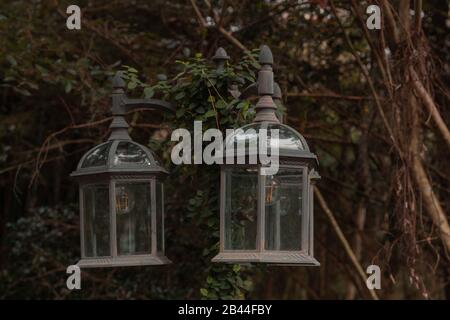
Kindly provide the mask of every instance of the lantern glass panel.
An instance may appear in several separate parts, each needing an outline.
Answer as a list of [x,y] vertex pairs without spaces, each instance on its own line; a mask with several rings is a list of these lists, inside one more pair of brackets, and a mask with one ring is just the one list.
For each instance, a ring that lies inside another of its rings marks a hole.
[[112,142],[108,142],[100,145],[92,150],[86,157],[83,162],[82,167],[83,168],[101,166],[105,166],[107,163],[108,156],[109,152]]
[[117,249],[118,255],[143,254],[147,254],[151,253],[151,207],[150,184],[141,182],[122,182],[116,183],[115,190],[116,223],[117,225]]
[[258,184],[258,168],[232,168],[225,171],[226,186],[225,195],[225,250],[256,250],[257,225],[257,206]]
[[[278,148],[281,150],[285,150],[302,151],[308,148],[298,133],[293,129],[286,125],[274,123],[263,123],[254,123],[246,125],[237,130],[235,134],[229,136],[226,141],[227,145],[239,147],[241,145],[250,148],[253,146],[255,147],[259,145],[259,140],[261,137],[265,137],[267,147],[274,148]],[[272,135],[277,132],[272,130],[278,130],[278,137],[276,138]],[[262,135],[261,133],[261,129],[266,129],[266,134]]]
[[293,250],[297,251],[301,250],[301,242],[302,236],[301,232],[303,209],[303,168],[280,168],[276,175],[266,175],[265,192],[265,250]]
[[109,199],[109,186],[106,184],[99,184],[95,185],[90,185],[83,187],[83,201],[84,223],[84,249],[86,257],[107,256],[111,256],[110,247],[110,222]]
[[159,252],[163,252],[163,237],[164,233],[163,216],[163,184],[157,181],[156,184],[156,225],[157,235],[156,233],[157,239],[157,251]]
[[113,163],[114,166],[128,165],[133,164],[150,166],[151,163],[145,151],[138,145],[131,142],[127,142],[123,141],[125,142],[120,142],[115,153]]

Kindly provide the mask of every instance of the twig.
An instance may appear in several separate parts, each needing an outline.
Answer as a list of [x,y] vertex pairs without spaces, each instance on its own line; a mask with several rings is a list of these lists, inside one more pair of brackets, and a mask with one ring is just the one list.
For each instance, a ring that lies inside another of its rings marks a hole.
[[423,5],[422,0],[416,0],[414,1],[415,9],[414,7],[415,17],[415,28],[416,32],[420,32],[421,30],[422,12],[422,7]]
[[410,65],[409,70],[411,75],[414,88],[416,92],[427,108],[431,115],[448,146],[450,149],[450,132],[441,116],[439,111],[432,98],[419,79],[417,74],[414,69]]
[[394,136],[393,131],[389,124],[381,104],[380,99],[378,95],[373,82],[369,74],[361,60],[359,56],[356,52],[350,39],[336,11],[333,0],[330,0],[330,5],[340,27],[342,31],[346,42],[349,47],[351,52],[354,57],[364,76],[369,85],[372,94],[375,100],[375,104],[379,113],[383,123],[393,144],[400,158],[403,158],[403,153],[397,143]]
[[[331,224],[343,246],[346,252],[354,266],[360,276],[363,282],[365,284],[367,276],[355,255],[350,245],[342,231],[336,219],[335,218],[333,212],[329,208],[327,204],[320,191],[316,188],[314,188],[314,192],[318,200],[321,207],[329,219]],[[378,296],[374,290],[368,288],[368,289],[373,300],[379,300]]]
[[[220,22],[221,19],[217,15],[212,9],[211,3],[207,0],[205,0],[205,4],[207,5],[209,10],[212,11],[213,18],[217,29],[222,35],[234,45],[240,49],[245,52],[250,52],[242,43],[229,32],[225,29],[222,26]],[[200,24],[204,27],[202,28],[208,28],[208,26],[198,7],[195,2],[195,0],[190,0],[191,4],[196,14]]]
[[358,101],[363,100],[369,100],[373,99],[373,98],[362,96],[352,96],[342,95],[334,93],[319,93],[321,92],[313,93],[303,93],[289,92],[285,95],[288,97],[302,97],[323,98],[330,98],[348,100]]
[[192,6],[199,21],[200,27],[206,29],[207,25],[205,20],[200,11],[195,1],[196,0],[190,0]]
[[[129,50],[117,41],[117,39],[114,39],[110,36],[109,35],[102,32],[92,24],[85,18],[84,17],[81,21],[82,25],[94,32],[99,36],[104,39],[108,41],[112,44],[118,49],[125,55],[129,58],[137,65],[142,65],[142,61],[134,56],[132,52],[132,51]],[[63,17],[66,18],[66,14],[60,9],[57,9],[58,13]]]
[[366,27],[365,22],[358,8],[356,1],[352,0],[351,2],[353,11],[357,18],[359,23],[360,29],[362,29],[364,36],[372,51],[373,52],[379,68],[385,83],[385,85],[391,99],[393,96],[393,84],[391,74],[389,67],[389,63],[384,58],[386,55],[383,47],[381,55],[379,51],[375,46],[372,40],[368,30]]

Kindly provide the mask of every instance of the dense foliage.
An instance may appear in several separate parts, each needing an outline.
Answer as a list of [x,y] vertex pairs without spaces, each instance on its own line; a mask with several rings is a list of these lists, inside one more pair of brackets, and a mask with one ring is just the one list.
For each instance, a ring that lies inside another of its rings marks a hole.
[[[448,220],[450,187],[449,150],[444,127],[436,125],[439,113],[448,126],[448,19],[448,1],[423,4],[424,18],[420,21],[410,14],[410,1],[375,1],[383,10],[383,28],[380,32],[365,29],[365,10],[370,1],[253,1],[249,0],[187,1],[76,1],[82,10],[82,29],[69,31],[66,26],[68,0],[15,0],[0,2],[0,298],[122,298],[282,298],[286,299],[373,298],[357,270],[374,263],[381,266],[383,288],[375,293],[382,298],[448,298],[450,294],[449,240],[445,227]],[[170,132],[177,127],[192,130],[194,120],[203,120],[203,129],[237,127],[252,120],[252,101],[235,100],[228,89],[236,83],[241,89],[254,81],[257,68],[254,49],[265,43],[271,47],[275,58],[275,76],[282,89],[287,123],[305,136],[311,148],[319,157],[321,179],[315,217],[315,254],[322,266],[318,268],[266,267],[213,264],[209,260],[217,253],[218,233],[218,170],[216,166],[173,165],[170,160]],[[163,267],[103,269],[83,272],[82,290],[70,292],[65,286],[67,266],[76,262],[79,255],[78,188],[69,175],[84,152],[108,136],[111,78],[116,70],[125,70],[129,96],[156,97],[172,101],[178,111],[172,117],[148,110],[127,114],[133,139],[148,145],[160,155],[171,174],[166,182],[166,254],[175,264]],[[222,73],[217,73],[210,59],[219,46],[223,46],[232,58]],[[430,108],[416,84],[420,82],[436,108]],[[345,240],[350,246],[350,252],[342,245]]]

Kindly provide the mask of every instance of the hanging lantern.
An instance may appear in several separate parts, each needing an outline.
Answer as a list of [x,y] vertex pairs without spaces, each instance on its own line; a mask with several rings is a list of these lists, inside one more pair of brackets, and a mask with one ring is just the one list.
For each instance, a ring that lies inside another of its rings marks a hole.
[[139,107],[172,110],[171,106],[166,102],[154,99],[128,99],[124,93],[124,83],[119,72],[113,79],[114,92],[112,96],[113,104],[112,108],[113,118],[111,126],[111,134],[108,141],[93,148],[82,157],[75,172],[70,175],[79,181],[80,205],[81,252],[81,259],[77,265],[81,267],[105,267],[151,265],[159,265],[171,263],[164,255],[164,191],[163,179],[167,173],[154,153],[148,148],[133,141],[128,134],[128,125],[124,118],[125,112],[130,109]]
[[[262,46],[259,58],[261,68],[258,74],[257,89],[259,100],[255,108],[256,114],[254,122],[237,130],[226,139],[226,147],[233,146],[236,151],[230,158],[226,155],[221,168],[220,212],[220,253],[213,258],[213,262],[239,263],[249,263],[258,262],[272,264],[318,266],[319,262],[313,257],[313,190],[314,180],[319,178],[317,171],[317,158],[310,150],[303,136],[287,125],[281,124],[277,116],[277,107],[272,98],[280,99],[280,93],[274,94],[274,86],[272,66],[273,62],[272,54],[268,46]],[[261,143],[265,143],[269,147],[278,149],[278,172],[268,175],[267,166],[260,161],[262,153]],[[235,155],[244,155],[246,162],[239,158]],[[249,160],[253,157],[259,159],[253,163]],[[248,90],[254,90],[251,85]],[[246,95],[244,91],[241,97]]]

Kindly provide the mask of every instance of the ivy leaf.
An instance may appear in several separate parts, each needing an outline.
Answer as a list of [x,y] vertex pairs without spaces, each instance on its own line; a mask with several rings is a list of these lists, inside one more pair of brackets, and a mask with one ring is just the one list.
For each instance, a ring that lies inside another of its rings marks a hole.
[[196,107],[195,111],[200,114],[206,113],[205,112],[205,110],[202,106],[197,108]]
[[243,283],[243,289],[247,290],[251,290],[251,289],[253,285],[252,281],[250,280],[245,280]]
[[204,114],[205,119],[206,118],[213,117],[217,114],[216,113],[213,109],[209,110]]
[[14,86],[13,90],[25,96],[31,96],[31,94],[28,90],[15,87]]
[[177,109],[176,113],[176,117],[179,118],[183,116],[185,112],[184,110],[180,108],[181,109]]
[[184,47],[182,51],[183,51],[183,55],[186,57],[189,57],[191,54],[191,52],[189,48],[185,47]]
[[223,100],[219,100],[216,105],[216,108],[221,109],[225,108],[227,105],[225,101]]
[[65,92],[68,93],[72,90],[72,83],[69,81],[67,81],[65,85]]
[[248,107],[248,103],[247,101],[243,101],[239,103],[236,107],[237,109],[241,109],[245,107],[247,105]]
[[260,69],[261,67],[261,66],[258,62],[254,61],[251,61],[251,65],[256,69]]
[[125,65],[125,66],[127,70],[127,72],[134,73],[138,73],[138,69],[137,71],[135,68]]
[[185,97],[185,92],[183,91],[181,92],[180,92],[176,95],[174,99],[176,100],[180,100]]
[[146,87],[144,90],[144,92],[145,98],[149,99],[153,97],[155,92],[154,91],[153,87]]
[[7,55],[6,58],[6,59],[13,67],[17,66],[17,62],[15,58],[11,55]]
[[128,86],[128,89],[132,90],[136,88],[137,86],[137,82],[133,81],[131,81],[130,83],[129,81],[127,88]]

